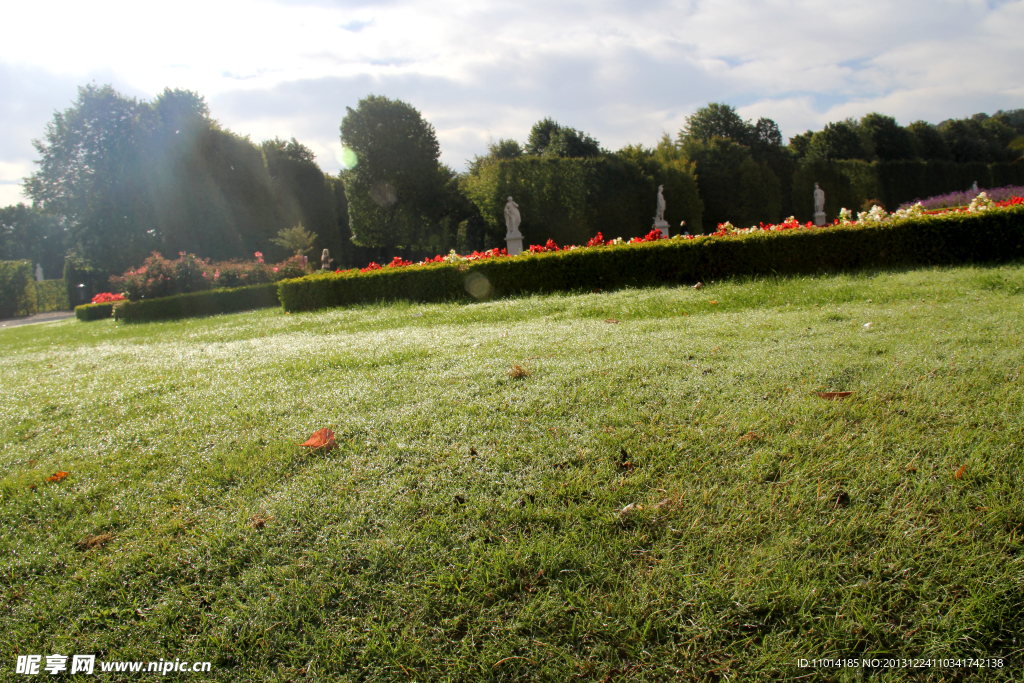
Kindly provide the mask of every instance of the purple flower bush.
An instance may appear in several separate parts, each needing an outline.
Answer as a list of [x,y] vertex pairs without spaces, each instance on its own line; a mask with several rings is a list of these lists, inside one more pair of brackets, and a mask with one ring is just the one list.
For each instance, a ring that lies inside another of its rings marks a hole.
[[968,206],[980,192],[985,192],[988,198],[995,202],[1005,201],[1013,197],[1024,196],[1024,186],[1008,186],[990,189],[981,188],[976,192],[971,189],[963,191],[953,192],[924,199],[916,199],[903,204],[898,208],[903,209],[908,208],[919,202],[927,210],[931,210],[964,206]]

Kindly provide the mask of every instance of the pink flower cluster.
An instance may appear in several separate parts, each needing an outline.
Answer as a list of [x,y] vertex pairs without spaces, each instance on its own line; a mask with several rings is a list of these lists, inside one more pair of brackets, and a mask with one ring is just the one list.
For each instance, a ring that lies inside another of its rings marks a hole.
[[261,252],[255,252],[256,261],[229,261],[213,263],[186,252],[179,252],[178,259],[171,261],[154,252],[140,268],[127,270],[123,275],[110,277],[110,284],[132,301],[162,297],[183,293],[208,290],[217,287],[234,287],[255,285],[306,275],[306,269],[301,257],[294,256],[274,266],[266,265]]

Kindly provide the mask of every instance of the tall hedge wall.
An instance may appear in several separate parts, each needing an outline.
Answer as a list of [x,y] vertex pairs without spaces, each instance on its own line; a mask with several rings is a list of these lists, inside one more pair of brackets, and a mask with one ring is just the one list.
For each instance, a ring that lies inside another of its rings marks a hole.
[[634,161],[611,156],[603,158],[548,158],[526,157],[491,162],[481,168],[479,174],[466,179],[464,186],[467,195],[481,212],[491,241],[498,240],[491,247],[499,245],[505,233],[504,205],[511,195],[519,206],[522,217],[521,229],[525,244],[543,244],[550,238],[560,245],[583,244],[598,231],[610,238],[640,236],[650,231],[656,210],[657,185],[665,184],[666,218],[676,231],[680,221],[685,219],[692,232],[700,227],[702,206],[694,176],[682,168],[662,166],[656,176],[647,173]]
[[56,279],[52,280],[45,280],[41,282],[34,282],[33,286],[35,291],[38,313],[69,310],[65,282],[61,279]]
[[388,268],[368,273],[329,273],[282,281],[277,287],[285,311],[313,310],[327,307],[403,299],[424,302],[466,297],[469,292],[478,298],[544,292],[691,282],[729,276],[759,274],[788,274],[861,268],[999,261],[1024,257],[1024,206],[1012,210],[911,219],[880,224],[753,233],[727,238],[663,241],[616,247],[599,247],[450,264]]
[[31,315],[37,312],[35,291],[33,284],[32,265],[30,261],[0,261],[0,318]]

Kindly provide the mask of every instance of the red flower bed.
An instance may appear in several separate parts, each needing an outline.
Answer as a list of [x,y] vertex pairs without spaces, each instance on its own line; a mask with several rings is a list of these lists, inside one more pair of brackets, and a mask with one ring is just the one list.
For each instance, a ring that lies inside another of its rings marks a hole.
[[95,304],[100,303],[111,303],[125,300],[125,298],[122,294],[106,293],[100,293],[93,297],[91,303]]

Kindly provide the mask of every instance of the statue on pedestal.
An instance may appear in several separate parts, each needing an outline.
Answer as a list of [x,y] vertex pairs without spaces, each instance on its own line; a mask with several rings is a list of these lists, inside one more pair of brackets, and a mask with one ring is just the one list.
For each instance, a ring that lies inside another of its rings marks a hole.
[[666,202],[663,193],[664,185],[659,185],[658,189],[656,214],[652,228],[660,231],[666,239],[669,235],[669,224],[664,219],[664,214],[666,207]]
[[817,226],[824,226],[825,224],[826,216],[824,211],[825,199],[825,194],[816,181],[815,186],[814,195],[814,224]]
[[514,202],[512,197],[509,195],[504,211],[507,230],[507,236],[521,236],[518,229],[521,222],[521,216],[518,208],[518,204]]
[[522,253],[522,243],[523,237],[519,230],[519,226],[521,222],[521,216],[517,205],[509,195],[504,211],[507,230],[506,238],[507,247],[507,251],[510,256],[514,256]]

